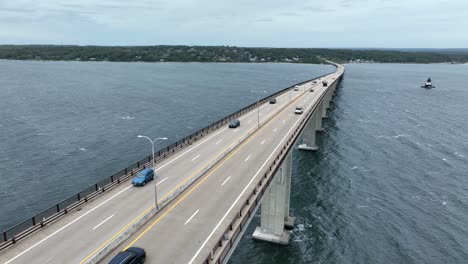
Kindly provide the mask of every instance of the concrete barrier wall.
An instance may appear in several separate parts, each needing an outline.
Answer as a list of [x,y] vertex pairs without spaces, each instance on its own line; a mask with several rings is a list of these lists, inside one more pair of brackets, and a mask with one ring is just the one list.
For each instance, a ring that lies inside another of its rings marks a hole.
[[[203,169],[174,191],[168,195],[162,200],[158,201],[160,208],[158,212],[155,207],[142,216],[126,229],[112,240],[85,262],[87,264],[92,264],[97,263],[107,256],[107,255],[118,247],[132,235],[135,233],[153,217],[160,211],[162,210],[179,195],[186,190],[196,181],[220,162],[239,146],[260,128],[265,125],[281,111],[299,99],[300,97],[297,98],[289,102],[260,123],[260,127],[255,127],[243,135],[241,139],[231,145],[224,151],[217,156]],[[305,88],[301,95],[305,94],[309,91]],[[313,78],[310,82],[314,80]]]
[[311,109],[291,136],[286,142],[285,146],[278,151],[276,158],[263,173],[263,175],[252,189],[250,195],[246,196],[248,198],[241,207],[239,212],[235,212],[236,216],[226,228],[221,237],[217,238],[216,246],[211,251],[202,263],[210,264],[217,263],[227,263],[228,260],[256,212],[261,203],[262,198],[276,172],[291,149],[295,142],[299,137],[303,128],[307,123],[309,118],[313,115],[318,106],[325,97],[338,83],[343,75],[342,73],[338,78],[336,78],[319,100]]

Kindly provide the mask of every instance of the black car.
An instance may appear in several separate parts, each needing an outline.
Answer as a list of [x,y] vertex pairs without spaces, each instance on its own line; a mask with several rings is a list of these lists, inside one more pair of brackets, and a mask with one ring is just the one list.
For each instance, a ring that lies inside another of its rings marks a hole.
[[135,247],[131,247],[119,253],[107,264],[142,264],[145,262],[146,254],[145,250],[142,248]]
[[271,104],[275,104],[277,102],[276,99],[277,98],[272,98],[274,99],[271,99],[269,103]]
[[239,126],[240,126],[240,121],[237,119],[233,120],[232,119],[229,125],[229,128],[235,128]]
[[314,89],[312,88],[308,91],[313,92],[314,92]]
[[323,87],[327,87],[328,85],[327,81],[323,81],[323,83],[322,81]]

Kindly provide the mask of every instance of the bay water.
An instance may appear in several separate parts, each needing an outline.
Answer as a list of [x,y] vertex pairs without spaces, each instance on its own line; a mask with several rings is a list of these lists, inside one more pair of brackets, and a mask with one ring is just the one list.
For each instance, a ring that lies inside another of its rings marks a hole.
[[[254,218],[229,263],[467,263],[468,253],[468,65],[431,64],[427,65],[403,64],[349,64],[324,124],[325,130],[317,136],[318,152],[294,151],[291,202],[291,215],[297,218],[290,243],[287,247],[253,241],[251,236],[260,219],[259,213]],[[171,143],[256,100],[258,95],[251,90],[264,90],[271,93],[301,81],[334,71],[334,67],[323,65],[277,64],[59,62],[58,62],[0,61],[0,229],[5,229],[74,194],[151,153],[151,145],[135,136],[140,134],[156,137],[168,137]],[[436,88],[428,90],[419,87],[430,76]]]

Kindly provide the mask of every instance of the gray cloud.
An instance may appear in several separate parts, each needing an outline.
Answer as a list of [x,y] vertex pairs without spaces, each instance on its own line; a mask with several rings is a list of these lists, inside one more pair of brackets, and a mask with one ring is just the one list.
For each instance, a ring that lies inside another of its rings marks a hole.
[[302,15],[296,12],[283,12],[279,14],[282,16],[295,17]]
[[[0,0],[0,43],[32,43],[122,45],[172,44],[207,45],[318,47],[446,47],[468,46],[468,34],[464,34],[468,26],[468,0],[434,0],[430,1],[422,0],[329,0],[325,1],[289,0],[239,0],[235,1],[219,0],[173,0],[169,1],[155,0],[130,1],[126,0],[52,0],[45,1],[29,0],[18,0],[12,1]],[[444,38],[431,38],[432,35]],[[300,33],[303,37],[295,38]]]
[[258,22],[271,22],[274,20],[271,18],[259,18],[254,21]]
[[336,9],[323,7],[317,6],[305,6],[302,10],[311,11],[311,13],[328,12],[332,12],[336,11]]

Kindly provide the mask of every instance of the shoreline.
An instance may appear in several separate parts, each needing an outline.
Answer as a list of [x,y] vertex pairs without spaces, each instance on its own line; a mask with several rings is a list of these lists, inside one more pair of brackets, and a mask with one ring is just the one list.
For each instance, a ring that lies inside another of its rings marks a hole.
[[[243,62],[237,61],[178,61],[121,61],[99,60],[44,60],[24,59],[26,60],[18,59],[8,59],[0,58],[0,61],[13,61],[36,62],[75,62],[80,63],[84,62],[97,63],[107,62],[114,63],[136,63],[149,64],[153,63],[157,64],[170,63],[198,63],[202,64],[206,63],[235,64],[300,64],[323,65],[328,65],[328,63],[316,63],[294,62],[251,62],[247,61]],[[468,65],[468,62],[430,62],[426,63],[418,62],[340,62],[344,65],[357,64],[408,64],[427,65],[431,64],[454,65]]]

